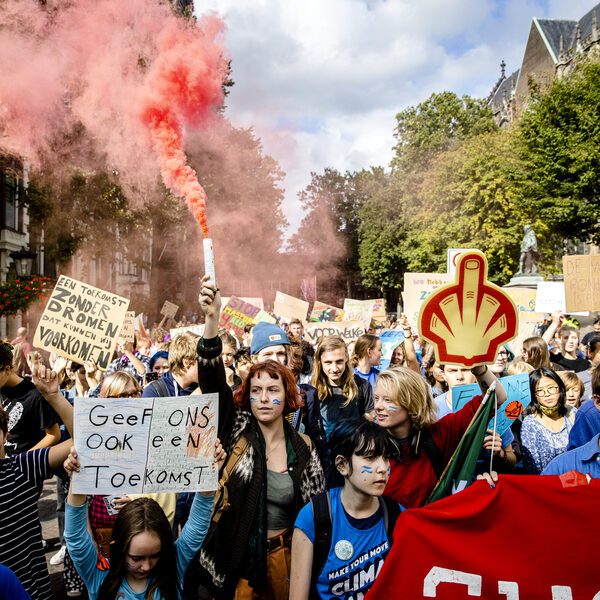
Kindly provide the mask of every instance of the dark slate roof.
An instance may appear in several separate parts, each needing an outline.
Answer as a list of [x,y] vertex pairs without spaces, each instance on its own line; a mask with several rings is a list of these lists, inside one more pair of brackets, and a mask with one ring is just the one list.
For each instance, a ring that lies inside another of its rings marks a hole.
[[[577,22],[575,21],[552,19],[536,19],[539,27],[545,37],[547,42],[550,46],[554,55],[555,62],[560,54],[560,37],[563,36],[564,48],[566,50],[570,47],[571,41],[574,37]],[[591,15],[590,17],[590,33],[591,31]]]
[[504,79],[500,84],[494,93],[493,97],[491,101],[492,108],[494,108],[501,105],[505,93],[507,98],[510,98],[511,90],[513,86],[516,90],[520,68],[513,73]]
[[[592,34],[592,28],[593,12],[596,11],[596,16],[600,18],[600,4],[598,4],[593,8],[580,19],[578,23],[581,31],[581,39],[583,40]],[[569,38],[565,38],[565,50],[574,47],[576,44],[576,34],[575,29]],[[569,43],[567,47],[567,40]]]

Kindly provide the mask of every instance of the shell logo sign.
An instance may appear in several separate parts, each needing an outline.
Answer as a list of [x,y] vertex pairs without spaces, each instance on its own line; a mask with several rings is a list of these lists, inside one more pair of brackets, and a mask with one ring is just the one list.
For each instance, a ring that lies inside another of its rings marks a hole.
[[419,330],[424,338],[434,345],[437,360],[442,363],[458,364],[470,368],[477,365],[494,363],[499,346],[514,338],[518,330],[518,315],[516,307],[511,298],[499,287],[487,280],[488,266],[486,256],[478,250],[470,250],[461,253],[458,258],[455,282],[446,285],[433,292],[421,308],[419,316]]

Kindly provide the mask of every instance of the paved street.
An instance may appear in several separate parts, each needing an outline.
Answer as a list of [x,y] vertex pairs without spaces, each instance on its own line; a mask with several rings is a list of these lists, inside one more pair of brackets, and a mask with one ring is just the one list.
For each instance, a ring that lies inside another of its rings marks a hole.
[[[58,528],[56,516],[56,478],[46,481],[39,502],[39,509],[43,538],[47,541],[48,545],[46,556],[55,600],[66,600],[67,597],[63,579],[63,569],[62,565],[54,566],[50,565],[49,561],[52,556],[59,550],[60,546],[58,539]],[[88,598],[85,594],[81,598]]]

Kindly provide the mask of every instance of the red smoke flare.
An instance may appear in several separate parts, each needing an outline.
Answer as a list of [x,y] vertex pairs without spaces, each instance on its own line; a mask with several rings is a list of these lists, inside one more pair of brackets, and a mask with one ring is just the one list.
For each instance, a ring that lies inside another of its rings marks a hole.
[[142,101],[141,120],[149,129],[153,142],[153,146],[159,157],[164,184],[175,194],[184,198],[190,210],[202,228],[204,235],[208,237],[206,218],[206,193],[198,181],[195,171],[188,165],[183,146],[183,125],[196,126],[215,117],[214,109],[221,105],[223,97],[222,84],[227,71],[223,47],[215,40],[222,30],[222,23],[215,16],[201,19],[199,26],[171,22],[161,33],[158,42],[159,54],[147,76],[145,88],[147,92]]

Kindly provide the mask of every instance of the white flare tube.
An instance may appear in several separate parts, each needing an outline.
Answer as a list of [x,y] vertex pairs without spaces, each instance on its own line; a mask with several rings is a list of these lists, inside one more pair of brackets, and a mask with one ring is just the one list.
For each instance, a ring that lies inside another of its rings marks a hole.
[[205,266],[205,273],[209,275],[209,280],[216,285],[215,271],[214,258],[213,246],[212,239],[206,237],[203,241],[204,260]]

